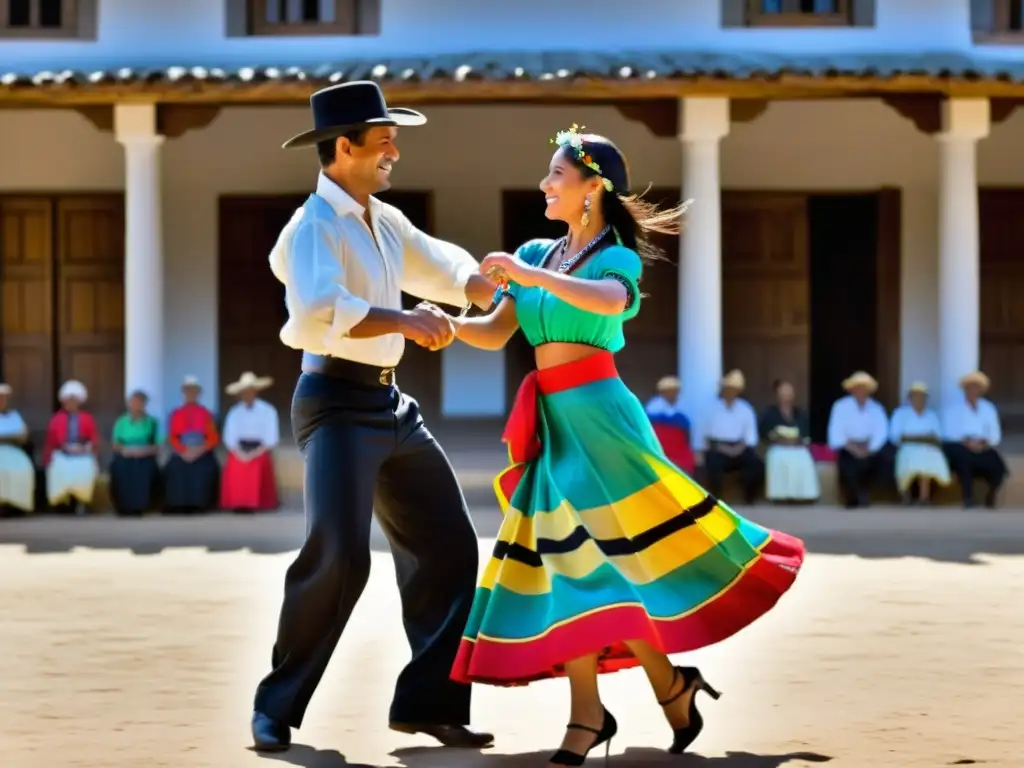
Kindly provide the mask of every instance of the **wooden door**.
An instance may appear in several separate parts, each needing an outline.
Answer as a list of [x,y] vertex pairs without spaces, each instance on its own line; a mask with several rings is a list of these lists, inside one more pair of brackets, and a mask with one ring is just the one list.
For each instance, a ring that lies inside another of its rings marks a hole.
[[2,378],[14,388],[12,404],[22,415],[33,435],[33,442],[39,447],[55,402],[54,375],[53,269],[53,213],[51,200],[44,197],[0,197],[0,284],[2,288]]
[[97,420],[98,426],[106,441],[117,418],[125,409],[124,374],[124,204],[121,194],[60,197],[54,202],[57,279],[57,381],[76,379],[85,384],[89,391],[88,408]]
[[8,196],[0,198],[0,241],[2,247],[3,323],[3,377],[15,387],[14,404],[28,423],[37,449],[50,417],[57,406],[56,395],[61,382],[73,378],[82,381],[89,391],[88,409],[94,414],[104,440],[124,407],[124,328],[123,305],[124,281],[124,202],[121,194]]
[[891,411],[900,405],[904,395],[900,390],[901,366],[901,317],[902,313],[901,290],[902,273],[901,264],[902,217],[901,208],[901,191],[897,189],[882,189],[877,196],[878,211],[877,222],[877,334],[877,376],[880,387],[876,398]]
[[[268,258],[281,230],[306,199],[306,195],[291,195],[222,196],[219,203],[219,261],[218,306],[220,413],[225,413],[235,401],[223,392],[224,386],[237,379],[242,372],[251,370],[262,376],[272,376],[275,384],[262,395],[278,409],[284,424],[288,423],[293,389],[300,370],[301,352],[285,346],[278,336],[287,319],[283,287],[269,269]],[[419,400],[428,413],[440,403],[440,356],[409,344],[400,369],[403,387]],[[389,192],[378,196],[404,210],[412,222],[430,232],[430,194],[425,192]],[[415,303],[410,299],[403,298],[405,304]]]
[[780,377],[792,381],[799,392],[807,393],[810,331],[806,195],[766,192],[725,192],[722,199],[722,261],[723,363],[725,372],[736,367],[744,372],[747,383],[746,397],[759,410],[773,401],[772,382]]
[[979,190],[980,222],[980,347],[981,367],[993,380],[990,396],[999,408],[1004,420],[1014,427],[1024,424],[1024,300],[1024,257],[1021,252],[1021,244],[1024,240],[1024,189],[999,188]]
[[[642,302],[640,314],[625,324],[626,346],[616,357],[617,366],[624,381],[643,401],[653,396],[658,379],[666,375],[676,375],[679,370],[678,352],[679,236],[654,235],[653,241],[663,252],[662,257],[649,260],[645,265],[640,283]],[[670,210],[679,204],[681,191],[677,188],[653,188],[644,195],[644,199]]]
[[305,199],[304,195],[224,196],[219,201],[218,355],[219,411],[222,416],[236,401],[224,393],[224,388],[246,371],[274,378],[274,385],[261,396],[275,406],[287,425],[294,384],[299,374],[301,353],[286,346],[280,341],[279,333],[287,318],[283,287],[269,269],[268,257],[282,229]]

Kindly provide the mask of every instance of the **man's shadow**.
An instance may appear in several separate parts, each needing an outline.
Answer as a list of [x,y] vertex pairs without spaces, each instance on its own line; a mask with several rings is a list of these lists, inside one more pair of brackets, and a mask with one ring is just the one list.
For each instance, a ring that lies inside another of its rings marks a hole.
[[[612,755],[607,764],[613,768],[659,768],[664,765],[679,768],[783,768],[793,762],[825,763],[831,761],[833,757],[811,752],[798,752],[783,754],[757,754],[745,752],[729,752],[720,757],[705,757],[699,754],[671,755],[662,750],[646,748],[629,748],[622,754]],[[502,755],[485,752],[437,748],[418,747],[396,750],[392,754],[404,768],[543,768],[552,752],[548,751],[508,755]],[[337,750],[318,750],[306,745],[296,744],[287,752],[261,755],[261,757],[302,768],[388,768],[362,763],[351,763]],[[589,763],[602,764],[603,757],[594,752]]]

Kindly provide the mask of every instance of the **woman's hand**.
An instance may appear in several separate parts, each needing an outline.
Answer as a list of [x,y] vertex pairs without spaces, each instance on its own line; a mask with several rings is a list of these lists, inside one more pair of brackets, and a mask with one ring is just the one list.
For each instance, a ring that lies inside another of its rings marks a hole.
[[537,284],[541,269],[533,267],[511,254],[503,252],[492,252],[487,255],[480,264],[480,272],[499,282],[514,282],[524,287],[530,287]]

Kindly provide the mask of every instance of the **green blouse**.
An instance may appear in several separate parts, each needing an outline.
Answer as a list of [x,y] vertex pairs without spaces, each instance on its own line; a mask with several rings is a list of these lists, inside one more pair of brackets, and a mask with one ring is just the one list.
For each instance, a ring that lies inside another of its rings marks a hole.
[[128,446],[145,446],[156,445],[160,443],[159,424],[153,416],[146,414],[136,420],[127,411],[117,419],[113,428],[112,441],[117,444]]
[[[627,291],[627,301],[624,311],[615,315],[602,315],[578,309],[540,287],[524,287],[514,283],[496,293],[496,302],[507,296],[515,300],[517,319],[528,342],[534,347],[551,342],[582,343],[615,353],[624,347],[623,323],[637,315],[640,303],[639,281],[642,273],[642,260],[635,251],[620,245],[611,245],[587,256],[569,273],[574,277],[592,280],[612,278],[622,283]],[[527,242],[516,251],[516,256],[530,265],[540,266],[552,249],[555,241],[539,239]]]

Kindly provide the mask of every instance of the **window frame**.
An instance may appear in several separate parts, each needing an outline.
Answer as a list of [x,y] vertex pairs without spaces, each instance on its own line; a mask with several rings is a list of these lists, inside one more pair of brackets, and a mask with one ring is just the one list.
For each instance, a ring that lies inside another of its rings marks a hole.
[[854,26],[854,0],[836,0],[839,10],[831,13],[797,12],[767,13],[761,10],[761,0],[747,0],[745,10],[745,26],[751,28],[841,28]]
[[244,5],[245,22],[244,27],[244,36],[257,38],[278,37],[354,36],[378,33],[380,8],[379,0],[335,0],[335,20],[331,22],[293,23],[283,22],[270,23],[266,21],[266,4],[275,0],[245,0]]
[[[0,0],[0,40],[71,40],[96,39],[96,0],[61,0],[61,18],[63,23],[61,27],[9,27],[10,0]],[[37,17],[41,12],[41,0],[30,0],[32,10]]]
[[987,24],[977,27],[975,17],[971,19],[974,42],[979,43],[1019,45],[1024,43],[1024,27],[1020,30],[1009,29],[1011,14],[1011,4],[1018,0],[990,0],[987,4]]

